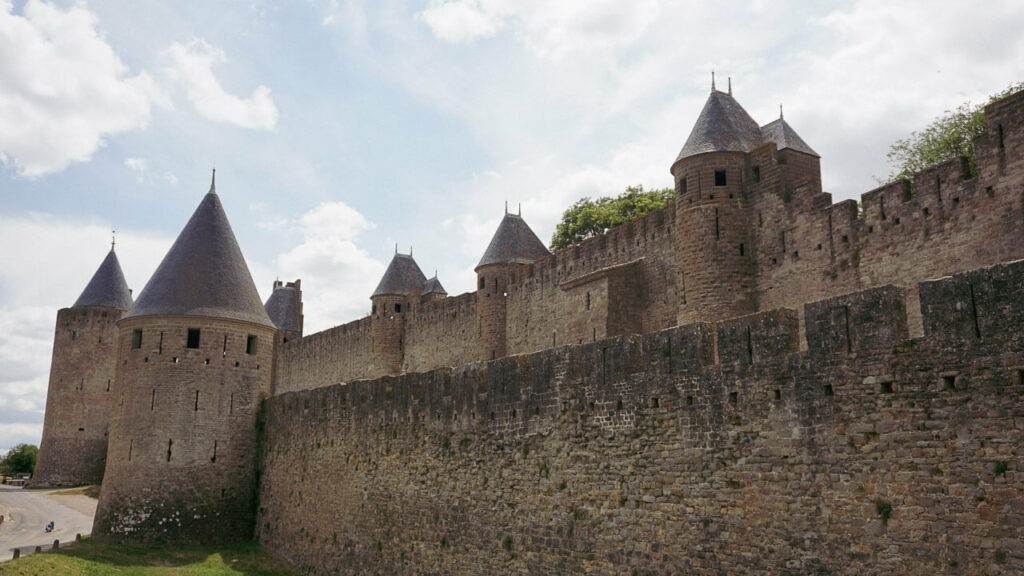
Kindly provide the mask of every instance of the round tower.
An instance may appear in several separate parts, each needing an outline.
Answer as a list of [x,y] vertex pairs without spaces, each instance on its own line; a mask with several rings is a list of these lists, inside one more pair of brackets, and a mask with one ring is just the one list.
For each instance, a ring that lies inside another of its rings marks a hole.
[[681,277],[678,322],[711,321],[751,313],[757,309],[753,288],[754,270],[746,194],[750,169],[748,152],[762,144],[761,129],[731,95],[713,89],[689,137],[671,168],[676,188],[676,250]]
[[56,324],[42,440],[32,486],[41,487],[98,484],[102,480],[107,450],[108,430],[112,411],[119,397],[118,390],[114,384],[118,334],[116,323],[132,305],[131,295],[112,244],[111,249],[74,305],[58,311]]
[[398,253],[396,248],[395,255],[380,282],[372,295],[371,330],[373,345],[374,375],[395,375],[401,372],[404,348],[405,319],[414,303],[418,302],[426,284],[427,279],[413,258],[411,252],[407,255]]
[[213,185],[127,314],[120,320],[115,386],[123,395],[110,436],[105,474],[92,535],[106,541],[142,544],[216,544],[251,539],[254,529],[257,471],[258,424],[261,400],[270,392],[274,326],[266,313]]
[[477,307],[480,342],[480,358],[488,360],[507,356],[507,300],[510,276],[517,266],[529,263],[550,254],[544,245],[520,216],[506,212],[483,256],[475,269],[477,276]]

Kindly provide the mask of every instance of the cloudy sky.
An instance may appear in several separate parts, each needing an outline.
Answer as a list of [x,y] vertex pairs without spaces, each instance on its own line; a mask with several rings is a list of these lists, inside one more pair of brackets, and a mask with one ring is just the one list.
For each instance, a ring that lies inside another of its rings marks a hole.
[[651,0],[440,0],[400,2],[353,0],[174,2],[0,0],[0,244],[0,439],[0,448],[40,439],[56,310],[73,303],[109,249],[110,231],[117,229],[117,250],[131,287],[140,290],[209,186],[210,168],[218,168],[217,188],[264,299],[275,278],[303,280],[307,333],[358,318],[369,311],[369,296],[395,249],[410,250],[429,277],[435,270],[451,295],[473,289],[473,269],[508,202],[547,240],[564,208],[580,197],[616,194],[628,185],[671,186],[668,170],[709,93],[712,69],[723,87],[731,75],[734,95],[761,125],[772,121],[784,103],[786,119],[822,157],[824,187],[838,199],[856,198],[890,170],[884,159],[889,144],[963,101],[978,102],[1024,76],[1024,2],[902,2],[897,0],[694,2]]

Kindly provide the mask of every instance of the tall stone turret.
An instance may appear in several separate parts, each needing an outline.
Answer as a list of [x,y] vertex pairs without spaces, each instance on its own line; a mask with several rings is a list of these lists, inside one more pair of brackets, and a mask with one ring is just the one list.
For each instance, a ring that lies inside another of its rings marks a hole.
[[483,359],[501,358],[507,354],[507,303],[508,287],[512,271],[521,264],[527,264],[550,253],[520,215],[506,213],[475,270],[477,277],[477,305],[481,355]]
[[123,395],[110,437],[105,475],[93,529],[94,537],[108,541],[151,544],[211,544],[251,539],[254,530],[258,429],[261,400],[268,394],[271,383],[272,344],[276,329],[263,306],[213,184],[128,313],[117,325],[120,333],[115,386]]
[[113,246],[74,305],[58,311],[42,440],[32,485],[39,487],[96,484],[101,481],[105,465],[110,417],[120,395],[114,383],[118,334],[116,323],[130,308],[132,299]]
[[399,254],[397,250],[384,275],[372,295],[371,329],[373,344],[374,373],[378,375],[399,374],[401,370],[404,345],[405,317],[410,312],[414,302],[418,303],[428,281],[411,254]]
[[271,296],[264,305],[266,312],[278,330],[281,341],[286,342],[302,337],[304,320],[302,299],[301,280],[297,279],[293,282],[284,283],[278,280],[274,282]]
[[721,92],[712,87],[712,91],[690,135],[671,168],[676,190],[676,248],[682,291],[677,318],[679,324],[720,319],[752,313],[757,309],[753,287],[755,267],[750,237],[747,190],[752,171],[748,153],[763,143],[761,128],[729,93]]

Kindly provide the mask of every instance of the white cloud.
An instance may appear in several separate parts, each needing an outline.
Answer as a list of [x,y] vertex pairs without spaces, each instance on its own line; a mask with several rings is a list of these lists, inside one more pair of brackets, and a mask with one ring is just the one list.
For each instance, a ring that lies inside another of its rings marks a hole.
[[146,158],[129,157],[124,160],[123,164],[130,170],[136,173],[136,178],[137,182],[142,183],[145,181],[145,176],[150,162]]
[[20,15],[15,13],[11,0],[0,0],[0,56],[0,83],[0,161],[16,170],[22,177],[33,178],[62,170],[70,163],[86,161],[103,145],[105,136],[140,129],[149,121],[152,103],[166,104],[166,99],[145,71],[132,77],[113,49],[97,31],[95,16],[82,5],[74,5],[65,10],[41,0],[28,0]]
[[257,86],[249,97],[243,98],[227,93],[213,72],[213,65],[228,62],[225,52],[201,39],[194,39],[187,44],[174,43],[164,52],[171,62],[164,70],[169,80],[184,89],[186,97],[200,115],[212,121],[231,124],[248,129],[275,130],[279,114],[268,87],[261,85]]
[[364,316],[370,310],[369,296],[385,271],[385,265],[372,257],[356,243],[360,234],[375,227],[361,214],[342,202],[329,202],[318,205],[293,223],[293,229],[304,238],[301,244],[276,258],[276,268],[284,279],[302,278],[306,322],[305,333],[311,333]]
[[501,16],[493,11],[487,9],[477,0],[463,0],[440,2],[435,0],[431,2],[430,6],[417,16],[427,24],[438,38],[452,43],[466,43],[480,38],[493,36],[501,24]]
[[632,43],[659,17],[660,0],[642,0],[626,3],[615,0],[588,0],[551,2],[547,0],[524,0],[513,2],[498,0],[434,0],[418,16],[440,40],[456,43],[465,43],[481,38],[493,36],[500,28],[507,25],[515,30],[518,38],[527,46],[540,55],[555,57],[587,49],[608,49]]

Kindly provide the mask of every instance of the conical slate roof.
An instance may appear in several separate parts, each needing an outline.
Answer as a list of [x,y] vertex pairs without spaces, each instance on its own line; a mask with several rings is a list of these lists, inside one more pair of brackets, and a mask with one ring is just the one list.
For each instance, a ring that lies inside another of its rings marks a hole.
[[436,275],[435,276],[427,280],[423,287],[422,292],[424,295],[433,293],[442,294],[447,294],[446,290],[443,287],[439,281]]
[[529,263],[550,254],[548,250],[535,234],[520,216],[506,213],[477,267],[493,264],[504,263]]
[[270,327],[274,327],[265,310],[215,189],[212,184],[210,189],[140,294],[125,318],[158,315],[186,315],[238,320]]
[[269,318],[279,330],[301,331],[300,314],[297,305],[296,290],[294,286],[276,286],[264,306]]
[[758,125],[731,95],[713,89],[688,138],[674,162],[702,153],[728,151],[748,152],[762,144],[762,133]]
[[111,249],[82,293],[73,305],[74,307],[85,306],[102,306],[124,310],[128,310],[132,304],[132,298],[114,249]]
[[422,291],[427,279],[411,255],[400,254],[396,252],[390,264],[380,282],[371,297],[383,295],[404,295]]
[[820,157],[795,131],[782,117],[762,127],[761,130],[762,137],[765,142],[774,142],[779,150],[786,149],[790,149],[811,155],[816,157]]

